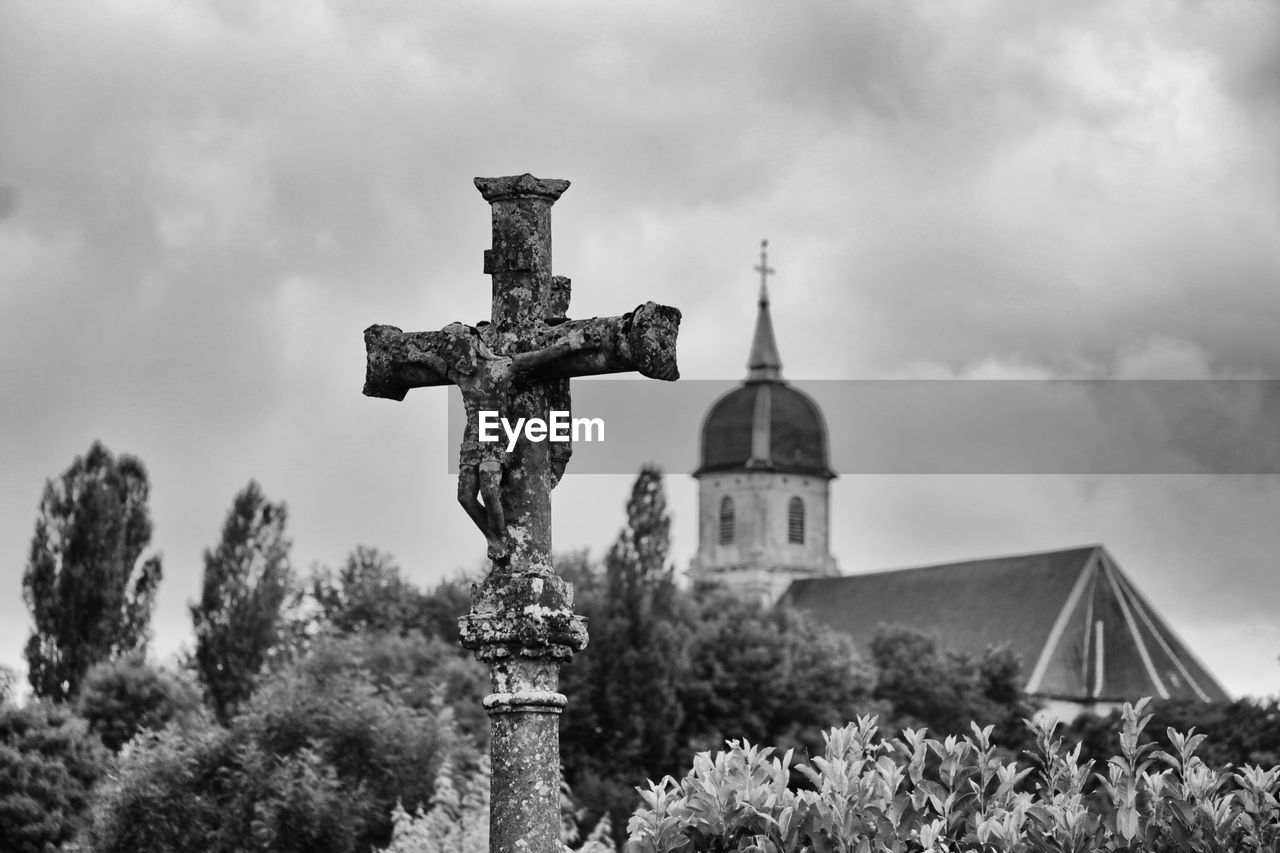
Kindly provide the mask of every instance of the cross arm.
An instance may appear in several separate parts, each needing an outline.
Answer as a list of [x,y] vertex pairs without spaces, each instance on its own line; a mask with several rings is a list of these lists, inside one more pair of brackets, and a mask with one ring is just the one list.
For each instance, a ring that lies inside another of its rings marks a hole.
[[449,332],[443,330],[407,333],[397,327],[386,325],[372,325],[363,332],[367,354],[366,377],[363,392],[365,396],[403,400],[411,388],[453,384],[447,375],[446,362],[441,356],[450,342]]
[[[550,327],[540,336],[541,349],[511,357],[513,371],[548,379],[638,371],[647,377],[671,381],[678,378],[676,343],[681,314],[677,308],[648,302],[621,316],[562,321]],[[372,325],[364,333],[367,354],[366,377],[363,392],[366,396],[403,400],[411,388],[455,384],[450,375],[449,359],[475,346],[469,335],[475,330],[455,324],[438,331],[406,332],[392,325]]]
[[561,378],[637,371],[647,377],[671,381],[679,377],[676,353],[676,342],[682,313],[674,307],[648,302],[623,315],[566,321],[553,327],[545,342],[550,346],[581,337],[589,345],[585,347],[569,347],[565,354],[535,369],[537,375],[547,378]]

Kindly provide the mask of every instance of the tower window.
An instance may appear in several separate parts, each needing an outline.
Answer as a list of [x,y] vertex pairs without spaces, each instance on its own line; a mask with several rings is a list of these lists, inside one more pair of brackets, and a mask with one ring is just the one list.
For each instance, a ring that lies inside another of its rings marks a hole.
[[788,542],[794,544],[804,544],[805,538],[805,509],[803,500],[797,496],[790,500],[788,508]]
[[720,504],[719,519],[719,545],[731,544],[734,540],[734,509],[732,497],[724,496]]

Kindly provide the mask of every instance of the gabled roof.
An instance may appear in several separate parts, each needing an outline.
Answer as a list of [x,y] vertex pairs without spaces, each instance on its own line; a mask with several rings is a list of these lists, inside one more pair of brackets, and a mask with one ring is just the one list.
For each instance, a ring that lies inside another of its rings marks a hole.
[[864,653],[880,625],[899,624],[936,635],[943,647],[980,655],[988,647],[1007,644],[1022,660],[1027,692],[1043,697],[1087,703],[1135,700],[1143,696],[1221,701],[1230,698],[1212,675],[1158,615],[1101,545],[840,577],[794,581],[779,603],[807,611],[817,620],[847,634]]

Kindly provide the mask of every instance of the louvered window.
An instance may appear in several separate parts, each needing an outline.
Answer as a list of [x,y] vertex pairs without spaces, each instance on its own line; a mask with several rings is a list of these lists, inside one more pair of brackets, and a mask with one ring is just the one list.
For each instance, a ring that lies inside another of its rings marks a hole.
[[788,542],[794,544],[804,544],[805,538],[805,509],[803,501],[800,497],[794,497],[789,501],[788,514]]
[[724,495],[720,504],[719,521],[719,544],[723,545],[732,543],[734,539],[734,508],[732,498]]

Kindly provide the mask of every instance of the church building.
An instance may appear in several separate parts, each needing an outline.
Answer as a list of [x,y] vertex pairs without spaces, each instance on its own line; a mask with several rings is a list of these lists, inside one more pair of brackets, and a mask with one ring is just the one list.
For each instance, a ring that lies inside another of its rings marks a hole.
[[1047,711],[1064,719],[1086,710],[1102,713],[1143,696],[1225,702],[1229,695],[1142,595],[1104,546],[1097,544],[1038,553],[984,558],[924,567],[842,576],[829,546],[831,466],[826,422],[815,400],[783,380],[767,290],[767,243],[761,245],[761,287],[746,380],[712,404],[702,424],[699,464],[693,475],[698,484],[698,550],[687,572],[694,583],[715,583],[765,605],[794,607],[847,635],[864,654],[880,625],[901,625],[937,636],[941,647],[978,655],[991,646],[1008,645],[1022,661],[1026,692],[1044,701]]
[[820,409],[809,396],[784,382],[769,310],[767,257],[762,247],[760,305],[744,384],[716,400],[703,421],[699,466],[693,475],[699,484],[699,548],[688,573],[695,582],[721,582],[743,595],[771,604],[775,603],[794,580],[838,576],[837,565],[829,550],[829,482],[836,476],[829,466],[827,428]]

